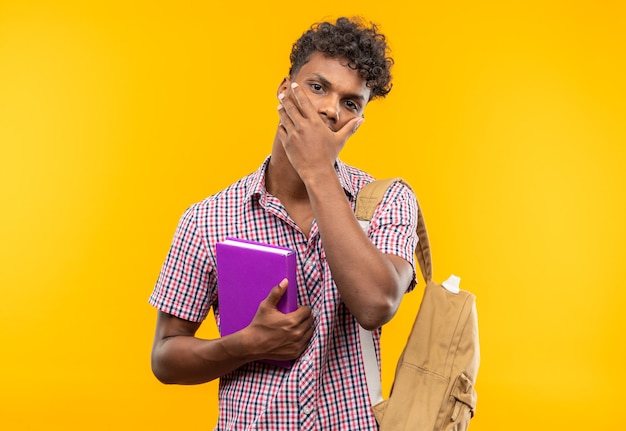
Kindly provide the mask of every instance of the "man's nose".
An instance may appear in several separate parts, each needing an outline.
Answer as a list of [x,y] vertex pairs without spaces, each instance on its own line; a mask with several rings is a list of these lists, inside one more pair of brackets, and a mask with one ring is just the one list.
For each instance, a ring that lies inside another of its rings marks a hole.
[[320,109],[320,113],[325,116],[336,124],[339,120],[339,101],[337,97],[331,95],[327,95],[329,96],[324,97],[321,104]]

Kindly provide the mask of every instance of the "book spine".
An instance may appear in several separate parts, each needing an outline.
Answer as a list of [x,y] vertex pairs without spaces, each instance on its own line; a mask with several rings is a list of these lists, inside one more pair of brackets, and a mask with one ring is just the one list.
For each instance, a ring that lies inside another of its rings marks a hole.
[[277,308],[282,312],[286,314],[295,311],[297,308],[297,298],[298,294],[296,268],[296,253],[291,253],[291,254],[284,256],[285,270],[285,274],[287,274],[288,286],[285,293],[277,305]]

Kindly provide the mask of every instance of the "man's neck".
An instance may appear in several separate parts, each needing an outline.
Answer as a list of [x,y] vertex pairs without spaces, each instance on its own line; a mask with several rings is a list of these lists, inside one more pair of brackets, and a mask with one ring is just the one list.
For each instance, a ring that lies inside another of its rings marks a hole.
[[265,182],[267,191],[278,198],[283,202],[299,202],[308,201],[308,195],[304,184],[295,170],[289,161],[282,147],[282,145],[279,141],[275,142],[266,172]]
[[309,237],[314,217],[306,187],[295,170],[292,166],[282,148],[282,146],[279,141],[274,146],[266,172],[265,182],[267,191],[280,200],[288,214],[307,238]]

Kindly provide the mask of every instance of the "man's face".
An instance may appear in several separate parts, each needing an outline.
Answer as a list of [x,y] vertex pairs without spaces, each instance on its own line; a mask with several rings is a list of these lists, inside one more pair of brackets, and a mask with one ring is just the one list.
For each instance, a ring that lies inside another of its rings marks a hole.
[[331,130],[337,131],[351,119],[355,117],[361,117],[370,95],[370,90],[366,85],[366,81],[354,70],[348,67],[345,58],[330,58],[316,51],[292,78],[304,91],[319,114]]

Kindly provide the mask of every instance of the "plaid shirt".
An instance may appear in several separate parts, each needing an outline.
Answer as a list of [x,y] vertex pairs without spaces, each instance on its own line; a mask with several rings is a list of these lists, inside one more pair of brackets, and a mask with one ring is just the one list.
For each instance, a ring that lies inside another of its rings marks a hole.
[[[242,238],[289,247],[297,251],[298,304],[312,307],[314,319],[314,334],[307,348],[290,370],[258,362],[249,363],[220,378],[219,393],[219,418],[216,430],[347,430],[378,430],[371,408],[361,352],[358,323],[342,302],[327,262],[317,226],[314,222],[308,239],[298,228],[279,201],[265,191],[265,173],[269,157],[258,170],[218,193],[190,207],[182,216],[171,247],[149,302],[160,310],[186,320],[197,322],[204,320],[212,306],[219,328],[215,244],[228,236]],[[368,233],[371,240],[382,252],[397,255],[407,260],[414,268],[415,230],[417,219],[417,207],[413,193],[404,185],[396,183],[387,193],[372,220]],[[353,208],[358,190],[374,178],[339,161],[336,166],[339,179]],[[372,332],[379,366],[380,366],[380,330]]]

